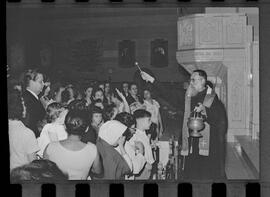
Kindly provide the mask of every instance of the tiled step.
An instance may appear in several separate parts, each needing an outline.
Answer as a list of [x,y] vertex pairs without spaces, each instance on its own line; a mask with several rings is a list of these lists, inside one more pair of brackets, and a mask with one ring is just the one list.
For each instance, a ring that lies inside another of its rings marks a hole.
[[255,174],[259,175],[259,140],[252,140],[250,136],[235,136],[236,140],[238,141],[241,146],[241,147],[243,154],[244,157],[247,162],[253,170]]
[[237,180],[246,179],[257,179],[257,177],[255,177],[252,171],[246,162],[241,154],[240,150],[237,147],[235,143],[227,143],[227,147],[226,164],[225,168],[227,177],[229,179],[239,179]]

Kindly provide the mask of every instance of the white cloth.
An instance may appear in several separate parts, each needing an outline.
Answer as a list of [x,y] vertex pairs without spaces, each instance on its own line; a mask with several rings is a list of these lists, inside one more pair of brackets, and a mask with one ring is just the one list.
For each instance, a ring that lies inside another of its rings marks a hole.
[[56,163],[60,170],[61,170],[65,173],[68,174],[69,180],[86,180],[93,163],[97,155],[97,149],[95,145],[91,143],[87,143],[85,147],[83,149],[76,151],[69,150],[64,147],[59,143],[61,142],[53,142],[48,145],[48,146],[46,150],[47,156],[48,154],[48,159]]
[[[106,122],[100,127],[99,132],[99,137],[111,145],[115,144],[117,141],[127,129],[127,126],[126,126],[120,122],[115,120],[111,120]],[[133,168],[132,161],[128,154],[126,154],[122,155],[120,150],[119,146],[113,148],[118,151],[120,155],[124,158],[128,165],[132,172]]]
[[125,145],[125,149],[130,158],[132,162],[133,170],[133,174],[139,174],[139,173],[143,168],[146,162],[146,160],[144,156],[140,153],[136,153],[135,149],[135,145],[134,147],[129,141],[126,141]]
[[32,130],[31,130],[24,125],[21,121],[15,120],[9,120],[9,138],[10,158],[10,170],[11,170],[16,167],[24,165],[28,163],[29,163],[27,156],[29,154],[31,154],[39,151],[39,147],[35,136]]
[[154,160],[152,152],[152,149],[150,144],[150,140],[146,134],[145,131],[142,131],[138,129],[136,129],[136,131],[132,138],[129,140],[130,144],[135,146],[135,141],[139,141],[143,143],[145,152],[145,155],[144,156],[147,162],[147,163],[152,164],[153,164],[155,160]]
[[150,101],[144,100],[144,106],[145,106],[147,111],[151,113],[151,121],[156,124],[158,125],[158,118],[160,106],[159,104],[156,100],[152,99],[152,104]]
[[43,157],[43,153],[45,149],[50,142],[63,140],[67,139],[68,136],[64,126],[63,124],[59,124],[58,122],[53,122],[55,123],[49,123],[44,126],[41,132],[40,137],[36,140],[38,140],[38,144],[40,148],[40,151],[37,153],[42,157]]
[[126,126],[120,122],[115,120],[111,120],[106,122],[100,127],[99,132],[99,137],[105,141],[109,144],[112,145],[117,142],[117,141],[122,135],[125,131],[127,128],[127,126]]

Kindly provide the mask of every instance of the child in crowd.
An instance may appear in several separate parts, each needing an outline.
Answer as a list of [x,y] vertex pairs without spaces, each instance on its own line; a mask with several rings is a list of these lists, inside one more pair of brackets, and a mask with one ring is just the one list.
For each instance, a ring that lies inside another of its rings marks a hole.
[[129,83],[127,82],[123,82],[122,85],[122,91],[123,95],[127,98],[129,94]]
[[145,109],[145,106],[143,104],[143,100],[138,93],[138,88],[136,84],[134,83],[133,82],[130,86],[129,94],[126,99],[130,107],[130,110],[133,115],[134,111],[138,110],[139,109]]
[[151,135],[151,139],[154,140],[161,137],[161,136],[163,132],[163,126],[159,109],[160,109],[160,106],[158,102],[154,99],[153,100],[151,92],[149,89],[145,89],[144,92],[144,106],[147,108],[145,109],[151,113],[151,119],[152,123],[149,130],[149,134]]
[[134,116],[136,120],[136,131],[132,138],[130,140],[131,143],[135,144],[136,141],[141,141],[144,146],[144,155],[146,160],[146,164],[143,169],[140,173],[139,175],[135,175],[135,180],[146,180],[150,178],[152,167],[152,165],[155,161],[153,157],[152,148],[150,142],[149,136],[147,136],[146,131],[147,130],[149,129],[152,122],[151,121],[151,113],[147,111],[142,109],[139,109],[134,112]]
[[37,140],[40,148],[40,150],[38,154],[42,157],[43,157],[43,152],[46,147],[50,142],[55,141],[63,140],[67,138],[67,134],[65,130],[63,119],[64,119],[64,109],[61,104],[55,102],[50,104],[47,108],[46,113],[47,111],[47,123],[43,128],[41,132],[40,136]]
[[61,93],[62,95],[62,93],[65,89],[63,85],[59,82],[56,83],[51,85],[50,88],[49,97],[51,98],[52,102],[62,103]]
[[51,83],[52,82],[48,81],[44,83],[44,86],[42,91],[39,96],[40,98],[41,103],[42,103],[44,108],[46,109],[49,104],[53,102],[52,101],[49,96],[51,95],[49,94],[51,89],[50,90]]
[[89,106],[92,102],[92,97],[93,87],[91,86],[87,86],[84,91],[84,96],[85,94],[84,98],[86,101],[86,106]]
[[98,132],[100,127],[103,123],[103,111],[98,107],[94,106],[89,110],[90,112],[90,124],[88,130],[82,136],[81,141],[85,143],[92,142],[90,143],[96,144],[96,141],[98,136]]
[[104,94],[105,100],[106,100],[108,105],[112,104],[111,99],[111,86],[110,81],[109,83],[108,81],[104,83]]

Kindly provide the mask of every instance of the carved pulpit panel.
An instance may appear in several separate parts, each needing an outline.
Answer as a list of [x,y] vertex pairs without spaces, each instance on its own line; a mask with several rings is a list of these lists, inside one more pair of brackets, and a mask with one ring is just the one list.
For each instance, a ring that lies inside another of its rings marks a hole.
[[245,47],[246,37],[246,29],[247,27],[246,16],[239,16],[237,17],[233,16],[231,17],[227,17],[223,19],[224,21],[224,47],[228,47],[232,48],[237,47]]
[[211,47],[220,47],[222,44],[222,19],[219,17],[203,17],[202,20],[199,21],[199,33],[197,34],[199,37],[199,41],[195,43],[199,48]]
[[193,36],[195,35],[194,28],[195,28],[194,21],[193,19],[186,19],[182,20],[178,20],[178,50],[185,49],[194,48],[195,37]]

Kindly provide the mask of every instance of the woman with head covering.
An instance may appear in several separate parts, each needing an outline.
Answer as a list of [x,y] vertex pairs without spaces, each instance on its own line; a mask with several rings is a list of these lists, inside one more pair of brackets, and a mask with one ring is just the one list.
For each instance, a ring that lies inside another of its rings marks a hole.
[[103,179],[124,179],[126,175],[132,173],[132,164],[131,160],[125,150],[124,146],[126,139],[131,137],[131,132],[128,127],[118,121],[114,120],[110,120],[103,124],[100,128],[99,133],[99,137],[96,145],[99,152],[102,158],[103,164],[104,174]]
[[[144,147],[143,143],[139,141],[135,141],[131,142],[133,140],[126,139],[125,148],[125,149],[127,153],[131,159],[133,168],[132,175],[128,176],[126,176],[126,180],[134,180],[135,178],[134,174],[135,175],[138,175],[144,167],[146,163],[146,159],[144,156]],[[135,126],[136,121],[133,115],[129,113],[125,112],[123,112],[116,115],[115,120],[117,120],[119,121],[131,129],[132,132],[133,130],[133,135],[136,131]]]

